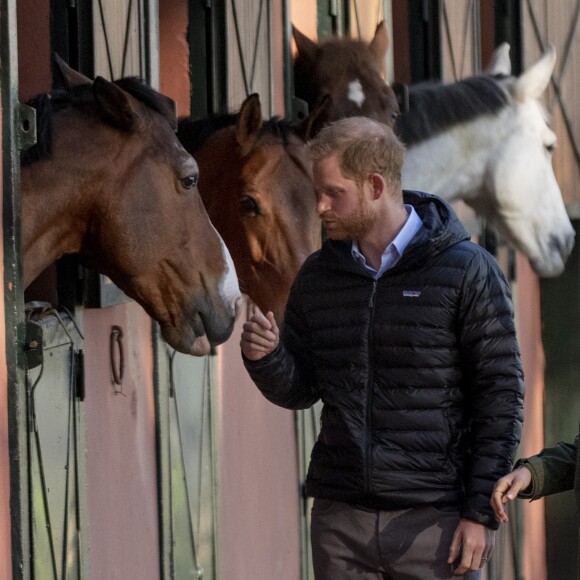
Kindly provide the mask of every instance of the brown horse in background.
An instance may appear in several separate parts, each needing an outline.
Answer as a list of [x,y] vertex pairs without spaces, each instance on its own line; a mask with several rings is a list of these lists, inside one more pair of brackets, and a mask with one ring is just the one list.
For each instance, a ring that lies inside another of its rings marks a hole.
[[57,64],[68,90],[60,94],[39,96],[35,101],[41,131],[38,145],[23,155],[21,176],[22,236],[25,287],[56,260],[65,254],[78,253],[82,261],[95,270],[106,275],[128,295],[136,300],[160,325],[164,337],[173,348],[184,353],[202,355],[209,351],[210,345],[224,342],[231,334],[240,295],[232,260],[223,242],[210,222],[197,189],[198,168],[196,162],[183,148],[175,135],[176,119],[174,102],[135,79],[123,79],[113,84],[99,76],[94,82],[73,70],[57,57]]
[[373,40],[369,43],[348,38],[331,38],[315,43],[293,26],[293,34],[298,51],[294,61],[294,87],[296,97],[307,101],[311,111],[325,96],[330,96],[331,104],[328,114],[328,122],[344,117],[355,116],[367,116],[392,127],[399,115],[399,106],[393,89],[384,81],[383,74],[386,54],[388,49],[389,39],[385,23],[381,22],[377,27]]
[[242,289],[264,311],[273,310],[278,321],[282,319],[290,286],[305,258],[321,246],[321,226],[315,210],[315,194],[305,140],[326,119],[327,100],[303,122],[301,131],[294,130],[285,122],[276,118],[263,120],[258,94],[246,98],[237,116],[233,114],[198,120],[180,119],[178,135],[187,150],[195,156],[200,168],[199,189],[211,219],[231,251]]

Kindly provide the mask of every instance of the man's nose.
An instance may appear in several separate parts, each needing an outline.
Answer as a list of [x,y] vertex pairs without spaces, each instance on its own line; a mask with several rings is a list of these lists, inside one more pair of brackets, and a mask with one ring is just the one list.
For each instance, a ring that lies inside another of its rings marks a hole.
[[316,205],[316,210],[319,215],[323,215],[322,214],[330,209],[329,198],[323,194],[318,197]]

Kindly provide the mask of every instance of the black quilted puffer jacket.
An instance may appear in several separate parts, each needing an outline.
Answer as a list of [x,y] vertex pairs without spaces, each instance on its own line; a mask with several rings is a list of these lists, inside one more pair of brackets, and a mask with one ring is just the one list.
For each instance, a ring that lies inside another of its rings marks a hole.
[[323,405],[320,433],[312,453],[306,485],[308,495],[386,510],[426,505],[461,505],[462,516],[495,529],[498,525],[488,504],[494,482],[510,470],[522,430],[524,383],[509,287],[494,258],[472,241],[452,209],[440,197],[405,191],[405,203],[412,203],[426,226],[414,237],[398,264],[375,281],[351,256],[351,242],[327,240],[320,251],[309,257],[294,282],[287,307],[281,346],[258,362],[245,361],[247,369],[262,393],[273,403],[291,409],[307,408],[321,398]]

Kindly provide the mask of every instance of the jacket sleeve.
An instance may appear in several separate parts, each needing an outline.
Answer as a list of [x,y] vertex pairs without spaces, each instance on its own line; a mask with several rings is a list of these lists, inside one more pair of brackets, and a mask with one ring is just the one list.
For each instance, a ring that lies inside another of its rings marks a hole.
[[499,525],[493,514],[489,502],[495,481],[502,476],[510,472],[515,454],[520,441],[523,418],[524,381],[519,348],[517,341],[510,290],[507,282],[495,260],[484,250],[477,251],[467,270],[463,284],[459,312],[459,345],[465,389],[465,399],[467,411],[466,424],[468,445],[464,473],[465,495],[462,516],[497,530]]
[[273,403],[279,406],[290,409],[302,409],[307,408],[314,404],[319,398],[314,369],[312,362],[311,333],[305,316],[301,309],[300,298],[300,286],[301,280],[299,274],[291,289],[285,315],[285,320],[282,328],[280,344],[275,351],[257,361],[250,361],[244,357],[244,364],[252,379],[264,396]]
[[562,442],[557,443],[554,448],[546,448],[536,455],[528,458],[519,460],[514,467],[526,466],[532,474],[531,486],[523,492],[520,492],[519,497],[523,498],[538,499],[545,496],[574,489],[576,472],[580,468],[577,464],[579,437],[578,435],[573,444]]

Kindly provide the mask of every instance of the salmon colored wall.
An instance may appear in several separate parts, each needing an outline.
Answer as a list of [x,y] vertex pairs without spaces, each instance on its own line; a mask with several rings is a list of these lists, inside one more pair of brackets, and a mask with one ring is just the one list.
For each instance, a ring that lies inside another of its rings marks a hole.
[[[0,489],[0,578],[12,578],[11,559],[11,537],[10,514],[9,442],[8,423],[8,392],[6,358],[6,338],[5,333],[0,333],[0,352],[2,356],[0,366],[0,471],[2,475]],[[5,328],[5,320],[3,284],[0,288],[0,328]],[[1,255],[4,256],[3,236],[0,236],[0,247],[2,251]],[[3,180],[0,178],[0,199],[3,194]],[[3,280],[3,260],[0,264],[0,273]],[[0,128],[2,125],[2,111],[0,106]],[[2,167],[2,148],[0,152],[0,167]],[[0,218],[2,212],[0,206]],[[4,222],[0,219],[0,224]]]
[[160,81],[160,91],[177,101],[178,116],[188,116],[190,111],[189,49],[187,39],[189,17],[188,4],[187,0],[165,0],[159,3]]
[[299,511],[300,507],[296,434],[293,412],[274,406],[261,395],[243,367],[239,344],[243,320],[238,320],[234,333],[227,343],[219,348],[219,392],[218,399],[219,427],[221,445],[218,453],[219,469],[219,513],[221,577],[225,579],[248,580],[297,580],[300,576]]
[[[290,0],[290,14],[291,24],[295,26],[304,34],[311,39],[315,41],[318,37],[317,26],[317,3],[310,0]],[[293,52],[295,49],[294,41],[292,41]]]
[[[518,455],[525,457],[535,454],[544,447],[544,435],[543,431],[544,377],[545,363],[541,332],[540,294],[539,279],[532,270],[527,259],[518,253],[517,260],[517,281],[518,290],[515,298],[517,305],[518,337],[522,354],[526,387],[523,435]],[[544,511],[544,499],[533,502],[520,502],[524,513],[523,538],[523,558],[524,568],[523,577],[541,580],[547,578],[546,561],[546,545]]]
[[18,0],[17,5],[19,84],[20,101],[25,102],[38,93],[50,91],[52,86],[51,71],[50,11],[50,2],[46,0]]
[[[139,305],[131,303],[99,310],[95,309],[86,310],[84,320],[85,352],[87,478],[89,541],[91,566],[91,578],[113,580],[146,579],[151,580],[159,579],[159,537],[152,349],[151,320]],[[111,325],[121,326],[124,336],[125,376],[122,388],[123,394],[115,394],[111,378],[109,351]]]

